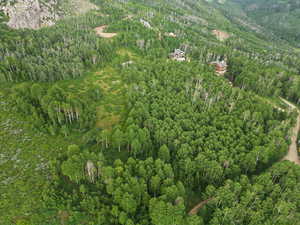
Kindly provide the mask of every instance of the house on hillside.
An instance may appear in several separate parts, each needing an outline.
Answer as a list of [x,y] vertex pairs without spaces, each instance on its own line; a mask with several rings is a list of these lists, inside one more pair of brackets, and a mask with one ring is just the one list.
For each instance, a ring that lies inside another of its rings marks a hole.
[[140,22],[147,28],[151,29],[152,27],[149,22],[145,21],[144,19],[140,19]]
[[177,36],[175,33],[171,32],[169,33],[165,33],[166,36],[176,38]]
[[182,61],[186,61],[186,57],[185,52],[179,49],[175,49],[174,52],[169,55],[170,58],[177,61],[182,62]]
[[210,65],[214,65],[215,67],[215,71],[217,75],[224,75],[227,71],[227,62],[224,60],[220,61],[214,61],[210,63]]
[[134,62],[130,60],[130,61],[125,62],[121,64],[123,68],[128,67],[134,63]]

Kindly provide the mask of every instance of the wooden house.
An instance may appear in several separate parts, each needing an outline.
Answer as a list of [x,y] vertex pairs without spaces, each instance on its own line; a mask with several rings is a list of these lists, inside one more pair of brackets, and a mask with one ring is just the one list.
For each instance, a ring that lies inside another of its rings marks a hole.
[[175,49],[174,52],[169,55],[170,58],[174,60],[182,62],[182,61],[186,61],[186,57],[185,52],[179,49]]
[[215,70],[216,74],[220,75],[224,75],[227,71],[227,62],[224,60],[220,61],[215,61],[210,63],[210,64],[215,66]]

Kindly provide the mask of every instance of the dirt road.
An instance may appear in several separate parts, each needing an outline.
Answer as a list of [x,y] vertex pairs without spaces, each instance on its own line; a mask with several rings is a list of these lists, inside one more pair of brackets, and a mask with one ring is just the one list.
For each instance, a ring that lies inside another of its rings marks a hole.
[[213,199],[214,198],[210,198],[210,199],[205,200],[196,205],[193,209],[190,210],[188,214],[191,215],[196,215],[202,207],[206,205],[207,203]]
[[297,121],[295,127],[293,127],[292,132],[291,139],[291,143],[289,147],[287,155],[283,158],[283,160],[287,160],[295,163],[299,165],[300,165],[300,162],[298,154],[297,139],[298,134],[300,127],[300,111],[296,108],[297,107],[288,101],[282,98],[280,98],[283,102],[287,104],[292,110],[297,109],[298,114],[297,119]]
[[95,30],[98,36],[99,35],[100,37],[107,38],[112,38],[118,34],[116,33],[107,33],[103,32],[107,27],[107,25],[102,25],[104,26],[96,27]]

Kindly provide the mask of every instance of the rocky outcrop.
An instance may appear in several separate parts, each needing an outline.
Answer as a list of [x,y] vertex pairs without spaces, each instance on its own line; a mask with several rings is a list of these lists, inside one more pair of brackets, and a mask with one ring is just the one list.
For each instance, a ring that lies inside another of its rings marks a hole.
[[[81,14],[85,13],[93,9],[98,9],[98,7],[87,0],[8,0],[0,3],[0,11],[2,10],[9,18],[7,25],[12,28],[17,29],[27,28],[32,29],[38,29],[42,27],[54,25],[57,20],[65,16],[69,16]],[[65,10],[61,9],[64,8]]]
[[34,29],[38,29],[45,26],[50,26],[54,24],[60,17],[59,13],[57,0],[43,1],[42,3],[38,0],[18,0],[14,2],[9,1],[4,5],[0,9],[4,11],[4,12],[9,18],[7,25],[12,28],[16,29],[25,28]]

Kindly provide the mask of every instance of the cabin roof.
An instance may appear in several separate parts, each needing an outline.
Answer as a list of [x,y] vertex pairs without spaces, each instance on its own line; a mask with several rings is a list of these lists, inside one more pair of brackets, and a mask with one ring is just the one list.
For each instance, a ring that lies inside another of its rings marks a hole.
[[222,60],[223,61],[215,61],[211,62],[211,64],[216,65],[220,67],[227,67],[227,65],[226,61]]

